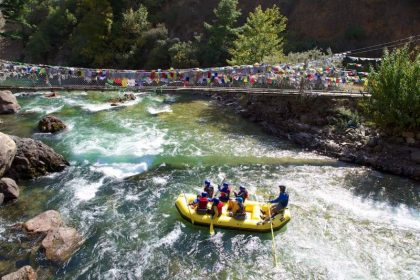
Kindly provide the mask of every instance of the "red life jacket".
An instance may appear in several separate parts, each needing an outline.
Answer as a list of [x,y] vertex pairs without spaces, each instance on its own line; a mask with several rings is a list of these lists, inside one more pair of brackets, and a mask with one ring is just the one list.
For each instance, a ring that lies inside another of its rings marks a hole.
[[217,206],[218,214],[221,215],[222,211],[222,209],[224,205],[222,202],[219,202]]
[[207,209],[208,199],[207,197],[200,197],[198,203],[198,208],[201,209]]

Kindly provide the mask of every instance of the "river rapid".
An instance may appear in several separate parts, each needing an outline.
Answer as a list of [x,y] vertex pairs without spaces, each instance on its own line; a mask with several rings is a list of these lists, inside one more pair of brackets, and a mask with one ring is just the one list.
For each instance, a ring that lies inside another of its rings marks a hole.
[[[151,93],[135,93],[137,99],[113,108],[105,100],[118,96],[119,92],[61,92],[59,98],[45,98],[42,92],[16,95],[22,108],[20,114],[0,117],[3,122],[0,126],[2,132],[43,141],[65,156],[72,165],[63,172],[53,174],[31,181],[21,182],[21,195],[16,203],[0,207],[0,276],[26,264],[32,265],[43,279],[322,279],[420,279],[420,229],[419,184],[410,180],[385,174],[362,167],[342,163],[330,158],[307,152],[288,143],[266,134],[256,125],[240,118],[231,111],[202,96],[186,95],[159,95]],[[271,234],[249,233],[215,228],[216,234],[210,237],[208,228],[192,225],[181,218],[174,205],[176,197],[182,192],[200,192],[204,178],[218,184],[224,178],[235,186],[242,182],[258,199],[277,194],[279,182],[286,185],[290,196],[290,208],[292,219],[286,227],[275,233],[276,249],[279,266],[273,267]],[[59,210],[67,224],[77,228],[87,240],[68,262],[61,264],[49,263],[33,246],[24,235],[11,229],[12,224],[25,221],[47,209]],[[37,133],[35,129],[40,118],[52,112],[69,126],[67,131],[54,135]]]

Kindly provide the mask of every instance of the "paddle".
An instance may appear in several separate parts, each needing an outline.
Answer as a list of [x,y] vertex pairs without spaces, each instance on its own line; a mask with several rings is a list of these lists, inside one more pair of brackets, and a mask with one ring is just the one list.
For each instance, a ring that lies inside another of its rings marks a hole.
[[273,221],[271,215],[271,205],[268,205],[268,212],[270,219],[270,223],[272,238],[272,245],[274,261],[275,266],[277,267],[277,258],[275,248],[276,248],[274,235],[273,226]]
[[[267,203],[268,207],[268,214],[270,218],[270,225],[272,237],[272,247],[274,262],[275,266],[277,266],[277,258],[275,249],[276,247],[275,243],[273,227],[271,213],[271,204]],[[258,196],[256,196],[256,197],[258,201]],[[270,197],[269,198],[270,200]]]
[[188,208],[191,219],[192,224],[194,224],[194,222],[193,217],[191,213],[190,206],[189,204],[186,196],[184,192],[183,194],[186,201],[187,207]]

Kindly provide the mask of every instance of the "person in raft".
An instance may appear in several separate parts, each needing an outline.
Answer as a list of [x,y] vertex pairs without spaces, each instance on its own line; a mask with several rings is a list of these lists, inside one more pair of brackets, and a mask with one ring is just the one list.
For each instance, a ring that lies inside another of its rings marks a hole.
[[222,188],[219,184],[218,188],[220,192],[219,200],[225,203],[229,201],[230,197],[230,191],[229,184],[226,182],[224,182],[222,186]]
[[207,213],[213,216],[220,217],[222,213],[222,209],[224,205],[219,199],[215,198],[213,199],[212,200],[212,204],[211,209],[208,210]]
[[[271,214],[271,219],[272,218],[281,212],[287,207],[289,199],[289,196],[284,185],[280,185],[279,188],[280,189],[280,193],[278,197],[274,200],[270,200],[266,203],[270,203],[275,204],[270,207]],[[267,213],[261,210],[262,215],[261,218],[265,221],[269,221],[270,217],[267,217]]]
[[204,182],[204,192],[206,192],[207,193],[209,198],[213,198],[214,191],[214,187],[210,185],[212,184],[211,183],[207,178]]
[[237,194],[234,190],[234,193],[235,197],[240,197],[242,198],[244,203],[245,203],[245,201],[248,197],[249,196],[248,192],[244,186],[240,184],[239,191]]
[[205,192],[202,193],[202,194],[198,196],[196,200],[189,204],[191,207],[196,209],[196,213],[199,214],[206,214],[207,212],[207,206],[209,201],[208,196],[209,195]]
[[236,197],[235,202],[232,203],[232,208],[230,213],[229,211],[229,216],[233,217],[236,219],[240,220],[244,220],[246,217],[245,206],[244,206],[242,197],[238,197],[240,196]]

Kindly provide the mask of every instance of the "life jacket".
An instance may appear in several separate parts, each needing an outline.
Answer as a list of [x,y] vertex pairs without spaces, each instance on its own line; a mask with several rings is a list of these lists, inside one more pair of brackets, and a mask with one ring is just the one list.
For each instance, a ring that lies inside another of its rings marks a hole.
[[210,186],[205,186],[204,191],[208,193],[209,197],[212,198],[214,193],[214,187]]
[[220,202],[216,205],[213,204],[213,209],[215,205],[217,208],[217,214],[219,217],[222,213],[222,209],[224,205],[223,203],[219,201]]
[[243,198],[243,199],[245,203],[245,198],[246,200],[249,196],[248,192],[246,190],[244,191],[240,191],[237,196],[239,196]]
[[200,197],[198,203],[198,208],[201,209],[207,209],[208,199],[207,197]]
[[230,194],[230,191],[228,187],[224,187],[226,188],[222,188],[220,191],[220,195],[221,197],[225,197],[229,198]]
[[245,212],[245,208],[243,204],[242,205],[235,201],[233,204],[232,210],[233,214],[241,214]]

